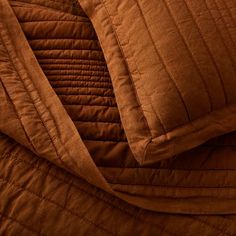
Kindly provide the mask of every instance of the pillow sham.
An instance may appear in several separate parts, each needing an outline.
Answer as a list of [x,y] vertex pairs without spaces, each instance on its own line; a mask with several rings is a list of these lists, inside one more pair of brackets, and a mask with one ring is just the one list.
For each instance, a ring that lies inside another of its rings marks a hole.
[[178,154],[201,144],[209,139],[236,129],[236,45],[235,16],[236,2],[232,0],[225,1],[203,0],[79,0],[82,7],[93,23],[103,50],[111,77],[123,125],[132,151],[134,156],[141,165],[152,163]]

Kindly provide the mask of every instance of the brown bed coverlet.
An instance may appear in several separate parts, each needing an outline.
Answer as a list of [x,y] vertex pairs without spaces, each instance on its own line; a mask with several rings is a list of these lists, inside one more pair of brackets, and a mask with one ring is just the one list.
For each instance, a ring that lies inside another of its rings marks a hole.
[[[59,0],[53,1],[35,0],[13,1],[0,0],[0,124],[0,223],[0,234],[5,235],[185,235],[235,235],[236,191],[235,193],[236,180],[235,176],[236,164],[235,153],[236,133],[232,132],[215,138],[195,148],[168,159],[142,166],[136,161],[129,147],[120,117],[113,86],[97,36],[90,21],[76,1]],[[225,13],[224,18],[234,20],[235,14],[230,18],[222,1],[216,1]],[[231,12],[235,11],[232,0]]]
[[113,83],[118,105],[123,123],[132,152],[139,163],[144,165],[168,158],[197,146],[214,137],[236,130],[236,95],[235,91],[236,85],[236,53],[235,18],[234,11],[236,4],[234,0],[221,1],[211,0],[122,0],[80,0],[81,5],[91,20],[98,35],[106,59]]

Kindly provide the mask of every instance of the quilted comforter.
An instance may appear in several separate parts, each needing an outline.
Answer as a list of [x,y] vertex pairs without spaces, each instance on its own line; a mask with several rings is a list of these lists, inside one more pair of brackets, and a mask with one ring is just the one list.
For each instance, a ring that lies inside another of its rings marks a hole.
[[[117,83],[113,81],[112,74],[104,55],[105,51],[97,36],[96,24],[92,24],[88,12],[84,12],[77,0],[0,0],[0,235],[150,235],[236,235],[236,131],[212,138],[205,142],[169,158],[141,165],[136,158],[126,131],[127,119],[120,116],[120,96],[117,101]],[[219,11],[223,17],[215,16],[217,21],[232,18],[232,37],[230,42],[235,45],[236,39],[236,2],[232,0],[198,0],[208,3],[212,12]]]

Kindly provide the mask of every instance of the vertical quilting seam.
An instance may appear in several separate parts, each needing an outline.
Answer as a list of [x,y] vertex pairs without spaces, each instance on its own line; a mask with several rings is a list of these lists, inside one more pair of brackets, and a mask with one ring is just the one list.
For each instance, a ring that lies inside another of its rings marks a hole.
[[213,109],[212,101],[211,97],[210,92],[203,75],[192,53],[185,39],[185,38],[182,33],[172,13],[170,8],[166,2],[166,0],[163,0],[163,2],[166,7],[168,13],[174,23],[175,27],[176,28],[179,35],[182,40],[183,43],[192,61],[196,68],[202,82],[205,88],[205,90],[207,94],[209,101],[210,109],[210,113]]
[[[69,198],[70,192],[72,188],[72,181],[69,181],[68,184],[65,196],[64,204],[62,206],[63,208],[67,208],[67,206]],[[49,175],[49,170],[48,173]]]
[[134,93],[134,95],[136,99],[137,104],[142,115],[144,119],[145,127],[146,125],[149,134],[152,139],[152,134],[146,117],[142,108],[141,103],[138,96],[136,88],[132,79],[131,73],[129,69],[129,66],[127,61],[122,47],[120,42],[116,31],[113,25],[113,24],[110,13],[109,12],[103,0],[99,0],[100,3],[103,7],[106,12],[107,15],[111,24],[111,27],[115,37],[117,41],[117,43],[120,49],[121,55],[122,53],[123,61],[124,59],[126,69],[128,73],[129,77],[130,84]]
[[214,57],[205,39],[204,38],[200,28],[191,10],[190,9],[189,5],[188,5],[186,0],[183,0],[184,3],[187,8],[194,23],[204,44],[211,59],[217,73],[220,79],[221,84],[225,99],[225,103],[227,106],[228,102],[228,97],[226,92],[225,87],[221,73],[219,68],[218,67]]
[[228,11],[231,18],[234,24],[235,25],[236,25],[236,21],[232,14],[231,10],[230,10],[228,5],[226,1],[225,3],[225,0],[222,0],[222,1],[224,4],[227,11]]
[[[222,14],[220,9],[218,5],[216,0],[212,0],[214,3],[217,9],[217,11],[218,11],[224,25],[226,30],[227,30],[228,34],[233,45],[236,50],[236,45],[232,37],[230,30],[229,30],[226,22],[223,15]],[[228,49],[230,48],[228,47],[227,47]],[[222,37],[223,39],[223,36]],[[229,51],[230,53],[230,50]]]
[[4,90],[5,90],[6,94],[6,95],[8,98],[13,107],[13,108],[18,120],[19,120],[21,126],[26,137],[28,142],[31,146],[35,153],[37,153],[36,150],[36,149],[27,133],[23,124],[20,116],[19,113],[18,113],[14,103],[13,102],[11,98],[7,92],[7,91],[2,81],[1,76],[0,77],[0,81],[2,85]]
[[181,100],[184,107],[189,121],[191,121],[189,112],[187,108],[187,106],[181,93],[176,83],[170,73],[165,62],[157,48],[154,40],[148,26],[146,19],[140,6],[140,4],[138,0],[136,1],[135,1],[139,10],[140,14],[143,19],[143,23],[144,23],[150,38],[152,42],[152,44],[156,53],[156,55],[160,60],[170,80],[176,89],[177,92]]
[[36,235],[46,235],[42,233],[41,233],[37,231],[36,231],[30,227],[29,227],[22,222],[17,219],[12,217],[12,216],[7,215],[1,212],[0,211],[0,216],[4,219],[5,217],[5,219],[16,223],[20,225],[22,228],[26,229],[32,233],[34,233]]
[[[49,174],[48,175],[54,178],[60,182],[65,184],[67,185],[71,184],[71,186],[78,190],[83,192],[89,195],[90,196],[109,204],[109,206],[124,213],[141,221],[154,226],[161,226],[159,225],[144,221],[139,217],[134,215],[126,210],[122,208],[118,205],[114,205],[113,202],[111,202],[107,200],[96,195],[93,195],[89,192],[85,190],[80,186],[77,185],[72,182],[67,182],[67,181],[62,179],[56,175],[52,173],[49,173],[44,170],[40,167],[35,165],[33,165],[27,161],[12,155],[8,156],[6,156],[0,157],[0,161],[2,159],[8,158],[13,160],[11,161],[14,161],[15,165],[20,165],[20,162],[28,166],[34,170],[38,171],[43,174],[45,175]],[[196,217],[195,220],[201,222]],[[53,167],[54,167],[50,162],[49,164]],[[22,169],[24,168],[20,167],[18,167]],[[55,166],[55,168],[59,168],[57,167]],[[170,235],[172,235],[171,233],[170,231]],[[48,162],[47,160],[46,162]]]
[[[48,173],[40,167],[35,165],[33,165],[27,161],[17,157],[11,155],[9,156],[0,157],[0,160],[6,158],[13,159],[11,160],[15,162],[15,165],[20,165],[20,162],[28,166],[33,170],[35,170],[45,175],[49,174],[48,175],[54,178],[61,183],[67,185],[71,184],[72,187],[81,192],[86,194],[90,197],[97,199],[98,201],[102,201],[103,203],[108,205],[114,210],[116,210],[130,217],[134,218],[142,223],[152,226],[156,228],[161,226],[160,224],[152,223],[148,221],[143,220],[141,217],[137,216],[125,208],[122,208],[119,204],[115,205],[115,201],[110,200],[107,198],[97,195],[99,194],[94,194],[86,190],[82,187],[79,185],[75,184],[72,182],[68,182],[65,180],[52,173]],[[166,233],[169,235],[174,235],[173,233],[167,230],[166,229]],[[57,168],[59,167],[53,166],[53,168]],[[24,168],[20,167],[18,167],[22,169]],[[78,179],[77,176],[76,179]]]
[[[104,190],[112,191],[101,174],[97,168],[90,155],[88,151],[77,132],[76,142],[80,145],[79,151],[81,152],[83,157],[82,159],[87,158],[87,162],[84,161],[86,165],[85,170],[79,165],[73,165],[73,159],[76,163],[76,159],[74,151],[71,151],[66,143],[68,143],[68,134],[64,135],[60,135],[62,130],[59,129],[60,125],[56,120],[56,118],[53,114],[52,108],[51,110],[42,98],[43,95],[38,91],[36,87],[35,82],[32,78],[33,75],[27,70],[31,69],[24,63],[19,59],[23,52],[18,53],[17,47],[13,43],[10,36],[15,33],[9,31],[9,26],[5,20],[5,25],[6,37],[9,42],[9,45],[5,45],[10,48],[9,57],[13,64],[13,68],[16,67],[15,70],[22,69],[22,73],[19,77],[19,82],[25,87],[25,91],[31,101],[29,103],[35,108],[34,112],[38,120],[42,123],[42,127],[46,134],[49,139],[49,145],[52,149],[48,150],[48,152],[55,152],[50,159],[55,165],[55,160],[62,167],[66,170],[75,175],[80,176],[92,184]],[[61,114],[65,119],[68,123],[67,126],[70,130],[69,133],[73,134],[75,127],[70,123],[70,119],[65,111],[61,110]],[[6,6],[9,7],[7,15],[10,14],[10,16],[15,17],[15,23],[16,27],[20,26],[9,4],[8,4],[6,0]],[[38,62],[33,60],[35,64],[36,71],[38,71],[40,76],[44,76],[41,72]],[[23,36],[25,35],[21,35],[26,41],[24,45],[29,52],[33,57],[33,53],[30,49],[27,44],[27,39]],[[95,179],[88,175],[86,169],[94,174],[98,178]],[[54,98],[55,102],[59,104],[59,99]],[[57,95],[54,92],[51,96]],[[77,164],[82,161],[79,160]],[[67,136],[67,140],[63,140],[66,138]],[[35,57],[32,59],[36,59]],[[16,62],[14,58],[17,60]],[[44,83],[41,85],[45,85]],[[46,86],[48,85],[46,82]]]
[[[163,134],[164,136],[167,132],[167,131],[164,124],[160,118],[160,117],[157,113],[153,106],[152,102],[150,100],[150,104],[155,115],[157,121],[160,125],[164,134]],[[140,78],[142,78],[142,76],[137,64],[133,51],[131,53],[133,61],[135,65],[136,70],[138,73]],[[138,98],[138,93],[136,88],[135,83],[132,79],[131,72],[130,74],[130,79],[132,83],[134,89],[136,93],[136,97]],[[119,41],[119,47],[123,50],[117,34],[118,33],[114,32],[117,38],[117,41]],[[107,8],[106,7],[104,3],[104,6],[107,10],[109,17],[111,18]],[[126,60],[124,54],[123,52],[123,55],[125,62]],[[145,92],[147,94],[145,89],[143,86],[143,89]],[[144,114],[143,108],[142,110],[143,114]],[[129,47],[130,51],[131,51],[131,46],[130,49]],[[128,67],[128,63],[127,61],[127,65]],[[113,25],[112,28],[114,28]],[[140,104],[142,103],[140,102],[139,102]],[[150,132],[151,134],[151,129]],[[151,137],[154,138],[156,137]],[[146,151],[146,146],[145,149]],[[145,150],[144,153],[146,152]],[[114,30],[115,32],[115,29]],[[141,105],[140,106],[141,108]],[[145,118],[145,115],[144,116]]]
[[[43,126],[47,132],[47,133],[49,140],[52,144],[59,160],[60,160],[63,166],[68,170],[68,169],[71,170],[67,165],[62,159],[58,152],[58,151],[54,142],[54,140],[49,133],[49,130],[48,130],[46,125],[44,121],[43,121],[41,116],[27,88],[26,87],[24,82],[14,64],[10,55],[10,51],[9,53],[8,49],[4,43],[2,36],[2,34],[0,34],[2,43],[5,48],[12,66],[15,72],[16,72],[19,79],[19,80],[23,86],[29,98],[31,99],[33,107],[35,108],[36,113],[37,113],[39,118],[42,123]],[[49,115],[52,120],[53,118],[49,112],[48,110]],[[41,100],[38,94],[38,98],[39,98],[41,102]],[[53,119],[53,121],[55,125],[55,121]],[[7,33],[8,33],[7,29],[6,32]],[[13,46],[11,42],[12,48]],[[31,85],[33,85],[31,81]],[[14,49],[15,51],[15,48]],[[25,68],[24,69],[25,71]]]
[[115,235],[114,233],[107,229],[102,227],[95,222],[90,219],[86,217],[86,218],[80,215],[76,212],[72,211],[71,209],[65,208],[60,204],[53,200],[41,194],[35,192],[28,188],[24,187],[20,184],[15,181],[14,181],[9,178],[3,177],[5,176],[0,176],[0,181],[6,182],[8,185],[12,186],[17,189],[19,189],[32,195],[38,198],[40,202],[44,201],[50,203],[56,207],[60,209],[62,209],[62,211],[65,211],[71,215],[75,216],[76,217],[82,221],[87,223],[88,225],[92,225],[103,232],[109,233],[111,235]]
[[207,4],[207,2],[205,2],[206,7],[210,15],[213,20],[213,21],[218,33],[219,33],[219,35],[224,46],[227,51],[227,53],[229,57],[231,63],[234,69],[234,70],[236,74],[236,65],[235,65],[228,47],[227,47],[223,36],[221,31],[217,25],[217,23],[209,8]]

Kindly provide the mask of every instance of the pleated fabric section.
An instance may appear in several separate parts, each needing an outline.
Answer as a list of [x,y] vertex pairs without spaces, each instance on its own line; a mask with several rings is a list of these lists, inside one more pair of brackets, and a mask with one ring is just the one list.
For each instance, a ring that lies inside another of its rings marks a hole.
[[86,145],[97,163],[102,166],[107,165],[113,165],[121,161],[120,156],[132,155],[129,149],[124,131],[121,123],[110,77],[102,51],[95,32],[91,23],[78,4],[68,4],[53,5],[49,7],[45,7],[45,3],[38,1],[36,6],[34,2],[25,1],[25,3],[19,2],[11,2],[12,6],[28,41],[41,67],[54,90],[60,99],[64,107],[74,123]]

